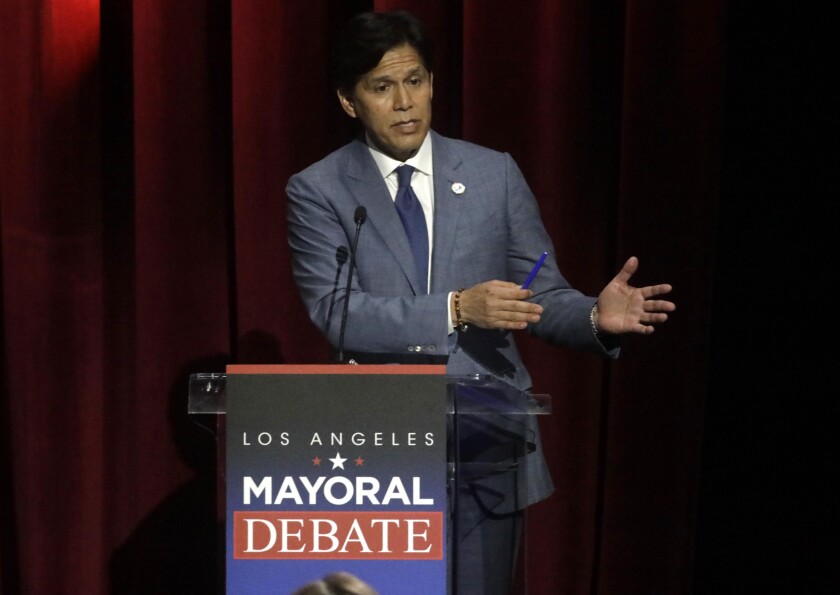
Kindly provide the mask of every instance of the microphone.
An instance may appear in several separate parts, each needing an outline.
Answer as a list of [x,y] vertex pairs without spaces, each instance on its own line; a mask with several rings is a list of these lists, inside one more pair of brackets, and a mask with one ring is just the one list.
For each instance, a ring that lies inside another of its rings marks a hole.
[[352,249],[350,253],[350,262],[348,270],[347,279],[339,337],[338,348],[338,359],[339,363],[344,363],[344,358],[343,347],[349,304],[349,298],[353,272],[355,267],[355,258],[361,226],[366,220],[366,208],[363,206],[358,206],[354,213],[354,219],[356,226],[355,234]]
[[339,289],[339,284],[340,274],[344,264],[348,258],[348,249],[342,245],[337,248],[335,256],[337,264],[334,286],[332,291],[328,310],[326,327],[324,332],[327,334],[331,325],[335,302],[337,293]]

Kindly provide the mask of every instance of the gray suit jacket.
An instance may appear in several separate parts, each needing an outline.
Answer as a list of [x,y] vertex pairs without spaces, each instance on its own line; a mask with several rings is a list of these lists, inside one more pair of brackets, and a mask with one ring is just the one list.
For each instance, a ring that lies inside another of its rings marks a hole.
[[[432,133],[434,180],[434,229],[430,294],[416,295],[417,278],[409,245],[387,188],[363,140],[359,138],[292,177],[287,184],[289,237],[295,278],[311,319],[327,336],[333,347],[338,344],[340,312],[343,306],[343,282],[336,295],[337,247],[351,247],[356,227],[353,216],[358,205],[367,209],[367,220],[360,233],[352,283],[344,345],[346,351],[395,355],[395,361],[410,361],[407,355],[448,355],[447,372],[453,375],[492,375],[526,391],[531,387],[531,379],[521,360],[512,332],[471,328],[467,332],[448,333],[448,293],[493,279],[523,282],[543,250],[550,253],[531,287],[544,310],[541,321],[528,330],[553,344],[615,356],[618,348],[602,346],[591,330],[588,314],[597,298],[585,296],[570,286],[558,269],[551,240],[543,226],[535,198],[510,155]],[[538,465],[529,464],[529,502],[548,495],[552,487],[538,448]],[[452,189],[457,182],[466,188],[460,195]]]

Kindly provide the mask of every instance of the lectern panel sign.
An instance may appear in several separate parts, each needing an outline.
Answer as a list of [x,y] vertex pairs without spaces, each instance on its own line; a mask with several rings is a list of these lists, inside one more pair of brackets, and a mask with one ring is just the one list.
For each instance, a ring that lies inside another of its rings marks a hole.
[[330,573],[342,571],[356,576],[381,593],[419,594],[446,593],[446,380],[443,366],[230,366],[227,377],[227,553],[226,578],[228,594],[287,594]]

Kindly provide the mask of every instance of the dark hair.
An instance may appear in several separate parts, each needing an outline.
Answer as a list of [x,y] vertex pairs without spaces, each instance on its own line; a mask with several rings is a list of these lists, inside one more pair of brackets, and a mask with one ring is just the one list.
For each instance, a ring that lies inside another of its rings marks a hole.
[[347,22],[333,48],[331,63],[333,86],[343,94],[348,95],[361,77],[375,67],[387,51],[405,44],[412,46],[418,53],[426,69],[431,72],[433,68],[433,44],[422,22],[409,12],[402,10],[396,10],[385,12],[369,12],[358,14]]

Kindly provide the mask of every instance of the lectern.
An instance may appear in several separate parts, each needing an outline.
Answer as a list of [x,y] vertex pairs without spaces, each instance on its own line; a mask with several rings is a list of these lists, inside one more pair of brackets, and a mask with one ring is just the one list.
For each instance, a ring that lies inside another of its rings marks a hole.
[[[537,416],[550,413],[550,397],[522,392],[492,377],[447,377],[444,366],[377,365],[229,366],[226,374],[196,374],[190,377],[189,412],[196,414],[219,413],[218,437],[225,464],[220,465],[219,490],[225,494],[226,560],[225,566],[227,593],[240,595],[274,593],[290,594],[333,572],[350,573],[383,595],[458,594],[467,590],[458,580],[460,565],[475,563],[459,546],[472,527],[475,504],[495,515],[524,509],[528,499],[528,456],[534,451]],[[519,552],[502,564],[521,563],[527,556],[524,538]],[[516,593],[527,593],[527,576],[520,570]]]

